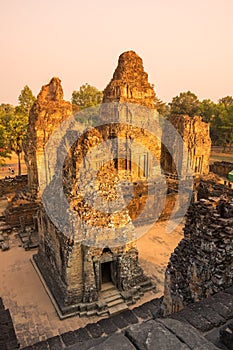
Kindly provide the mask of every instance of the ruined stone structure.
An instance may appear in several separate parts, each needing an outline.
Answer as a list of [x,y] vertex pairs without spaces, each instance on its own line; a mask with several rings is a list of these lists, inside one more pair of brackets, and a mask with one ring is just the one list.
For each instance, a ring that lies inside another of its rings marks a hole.
[[208,174],[209,170],[209,161],[211,146],[211,141],[209,131],[209,124],[203,122],[201,117],[197,116],[192,118],[188,116],[173,116],[168,119],[182,137],[185,147],[177,147],[177,137],[175,133],[170,133],[170,129],[165,129],[163,132],[163,144],[168,144],[169,143],[174,151],[172,157],[168,152],[166,147],[162,146],[161,164],[164,171],[168,173],[177,174],[177,170],[175,164],[179,163],[179,161],[187,163],[182,165],[186,168],[190,166],[193,171],[194,175]]
[[[161,127],[158,120],[156,119],[157,113],[155,109],[155,95],[153,87],[148,81],[148,74],[144,71],[142,59],[133,51],[129,51],[120,55],[117,67],[110,82],[104,91],[103,102],[100,116],[103,121],[111,119],[120,124],[112,125],[107,132],[110,138],[118,137],[117,145],[114,156],[116,160],[115,166],[121,179],[127,180],[123,192],[126,202],[128,202],[130,197],[130,193],[134,192],[134,196],[130,203],[129,213],[135,224],[144,224],[154,220],[155,216],[160,216],[163,206],[162,195],[164,184],[161,180],[161,170],[160,166],[161,148]],[[147,203],[147,208],[139,217],[138,212],[144,208],[144,203]],[[161,203],[158,205],[157,197],[161,197]]]
[[40,169],[44,169],[47,177],[51,173],[44,157],[44,148],[50,136],[60,123],[72,115],[72,106],[70,103],[63,100],[63,92],[59,78],[52,78],[49,84],[43,86],[36,100],[31,109],[29,117],[29,122],[26,142],[24,150],[28,176],[27,186],[18,193],[9,205],[5,213],[6,217],[6,221],[11,227],[20,226],[34,226],[35,217],[37,213],[40,201],[39,184],[38,177],[40,173]]
[[207,297],[232,285],[233,270],[232,269],[233,260],[232,255],[233,248],[232,244],[233,228],[233,200],[229,198],[210,198],[208,199],[202,199],[191,206],[188,212],[184,232],[184,237],[179,244],[172,255],[168,264],[165,276],[164,305],[164,313],[167,314],[180,310],[186,305],[198,301]]
[[28,190],[32,192],[38,192],[38,175],[41,167],[47,167],[47,163],[43,164],[41,163],[43,156],[45,146],[50,137],[53,132],[61,122],[70,117],[73,113],[71,104],[63,99],[63,90],[61,86],[61,82],[59,78],[53,77],[49,84],[43,86],[30,112],[26,143],[25,148],[25,160],[28,172]]
[[144,106],[148,108],[155,109],[154,101],[155,97],[154,90],[152,86],[148,81],[148,74],[144,71],[142,59],[133,51],[128,51],[121,54],[118,61],[118,65],[113,75],[112,79],[104,91],[103,103],[114,102],[122,102],[132,103]]
[[[105,313],[108,305],[103,299],[102,292],[105,282],[110,282],[120,293],[122,299],[128,304],[132,304],[147,290],[153,287],[150,280],[145,276],[138,262],[138,253],[135,240],[136,236],[132,219],[138,216],[144,208],[144,203],[148,197],[148,188],[153,180],[153,195],[150,201],[151,212],[154,218],[155,211],[161,211],[159,204],[155,207],[156,197],[160,192],[160,179],[156,182],[156,177],[160,170],[159,163],[161,144],[146,128],[156,128],[156,120],[152,126],[149,121],[154,112],[154,92],[147,79],[147,74],[143,71],[142,61],[135,53],[130,51],[120,56],[119,63],[112,80],[105,90],[99,118],[102,122],[100,126],[81,132],[77,132],[77,140],[66,157],[63,168],[63,186],[71,211],[76,214],[77,220],[61,231],[55,226],[42,205],[39,214],[38,224],[41,240],[39,250],[34,260],[54,297],[62,314],[67,315],[75,312],[81,314]],[[31,185],[38,184],[38,176],[35,170],[39,165],[40,158],[44,145],[37,131],[37,144],[33,138],[32,152],[27,155],[33,165],[30,177]],[[52,189],[56,188],[56,174],[54,173],[43,194],[45,198]],[[99,201],[99,196],[103,197],[101,210],[95,209],[94,205]],[[122,102],[128,100],[138,104],[135,109]],[[62,220],[66,221],[65,216],[66,208],[59,208]],[[116,201],[118,209],[114,208],[113,212],[109,212],[112,201]],[[130,185],[133,192],[133,200],[127,200]],[[103,143],[114,140],[107,149],[103,149]],[[121,180],[127,181],[127,185],[116,187]],[[31,135],[35,135],[35,121],[30,130]],[[60,200],[56,200],[53,204],[55,210],[60,204]],[[52,169],[49,160],[46,164],[47,170]],[[97,171],[97,180],[93,181],[94,171]],[[155,160],[149,158],[149,152],[153,153]],[[47,126],[41,120],[40,124],[46,130]],[[57,153],[62,153],[61,148],[57,147]],[[59,163],[58,156],[55,156],[56,162]],[[109,105],[109,101],[118,103]],[[45,133],[49,138],[51,132]],[[32,110],[32,115],[38,115]],[[145,153],[146,146],[149,150]],[[68,105],[64,105],[66,111]],[[95,151],[93,156],[91,150]]]
[[[30,121],[26,146],[26,163],[28,167],[29,189],[39,198],[42,193],[42,202],[38,216],[40,243],[38,254],[34,258],[38,271],[53,295],[61,317],[76,313],[87,315],[106,313],[109,305],[103,301],[102,292],[106,281],[120,292],[120,298],[129,304],[133,303],[147,290],[152,288],[151,282],[144,274],[139,264],[134,224],[147,224],[160,216],[164,207],[167,191],[173,192],[173,188],[167,189],[165,178],[161,173],[161,147],[162,131],[154,105],[155,93],[144,70],[141,58],[132,50],[121,55],[112,79],[106,88],[99,114],[99,123],[93,128],[86,129],[85,123],[80,123],[78,116],[70,119],[72,112],[72,105],[64,100],[59,78],[53,78],[49,84],[43,87],[30,113]],[[208,131],[206,127],[200,137],[200,130],[203,124],[198,116],[192,119],[185,117],[178,123],[174,121],[175,125],[182,134],[184,141],[188,143],[197,172],[207,172],[206,158],[200,156],[201,142],[208,140]],[[44,147],[56,128],[60,130],[50,144],[51,157]],[[165,154],[165,170],[168,163],[169,155]],[[167,200],[167,204],[172,211],[173,204]],[[207,156],[209,151],[209,144],[205,146]],[[171,140],[174,148],[177,140]],[[75,142],[69,140],[75,135]],[[67,130],[63,127],[67,121]],[[176,200],[176,188],[173,196]]]
[[210,171],[221,176],[226,177],[227,177],[228,173],[233,170],[233,163],[224,161],[218,162],[217,161],[210,165]]

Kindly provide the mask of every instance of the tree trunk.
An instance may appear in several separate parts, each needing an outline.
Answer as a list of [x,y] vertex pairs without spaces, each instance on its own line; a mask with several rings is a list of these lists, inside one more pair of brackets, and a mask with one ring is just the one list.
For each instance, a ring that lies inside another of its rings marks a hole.
[[17,153],[18,159],[18,176],[21,176],[21,166],[20,153]]

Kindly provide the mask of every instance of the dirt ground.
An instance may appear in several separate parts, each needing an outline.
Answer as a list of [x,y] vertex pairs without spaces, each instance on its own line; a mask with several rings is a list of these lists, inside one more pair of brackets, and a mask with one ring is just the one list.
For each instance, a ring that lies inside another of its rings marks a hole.
[[[17,155],[13,153],[12,152],[11,158],[6,158],[5,160],[5,164],[0,166],[0,179],[5,177],[6,176],[14,176],[18,174],[18,162]],[[20,158],[21,160],[21,171],[22,175],[27,173],[26,165],[24,161],[24,158],[23,153]],[[11,171],[9,171],[9,167],[14,170],[14,174],[11,173]]]
[[230,151],[224,153],[222,147],[213,147],[211,152],[210,159],[210,163],[212,163],[216,161],[222,161],[233,162],[233,151],[230,152]]

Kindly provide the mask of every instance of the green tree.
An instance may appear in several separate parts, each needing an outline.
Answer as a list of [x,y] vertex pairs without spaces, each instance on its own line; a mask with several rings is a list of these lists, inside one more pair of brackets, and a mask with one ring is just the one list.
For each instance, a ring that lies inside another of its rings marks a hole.
[[226,97],[219,99],[217,108],[218,112],[218,132],[219,130],[218,136],[218,142],[224,146],[224,151],[228,146],[230,152],[233,144],[233,98],[230,96],[226,96]]
[[207,123],[211,123],[211,122],[215,117],[217,113],[217,106],[214,102],[209,99],[204,99],[204,100],[200,102],[200,114],[202,117],[203,121]]
[[165,103],[156,96],[155,95],[154,104],[155,102],[155,107],[159,114],[164,117],[167,117],[169,113],[169,106],[165,105],[167,104]]
[[20,114],[19,112],[15,112],[15,113],[9,122],[9,126],[7,130],[7,136],[9,148],[11,151],[15,152],[18,158],[18,175],[21,175],[21,165],[20,156],[23,150],[23,145],[26,137],[28,122],[28,115],[22,113]]
[[10,149],[8,139],[8,135],[9,123],[14,113],[14,108],[12,105],[8,104],[1,104],[0,107],[0,165],[2,165],[5,163],[5,159],[10,157],[11,150]]
[[15,152],[18,158],[18,175],[21,175],[21,165],[20,156],[23,151],[23,147],[26,136],[30,110],[35,100],[35,98],[32,93],[31,89],[27,85],[22,89],[18,99],[19,105],[15,107],[14,111],[11,115],[8,121],[6,128],[7,141],[9,150]]
[[92,86],[87,83],[83,85],[82,85],[78,91],[73,91],[72,96],[72,104],[79,106],[81,110],[82,109],[98,105],[102,102],[103,93],[93,86]]
[[173,98],[172,101],[169,105],[170,105],[170,112],[171,116],[187,115],[191,117],[193,117],[200,114],[200,103],[197,96],[193,93],[189,91],[188,92],[184,92],[180,93],[180,95]]
[[221,104],[223,104],[226,109],[231,108],[233,105],[233,97],[231,96],[228,96],[224,97],[220,99],[219,99],[218,103]]
[[5,129],[1,124],[0,127],[0,165],[3,165],[5,162],[5,158],[10,158],[10,154],[6,144],[6,138]]
[[16,108],[16,111],[17,113],[29,116],[29,113],[32,106],[36,99],[28,85],[26,85],[21,91],[21,92],[18,98],[19,104]]

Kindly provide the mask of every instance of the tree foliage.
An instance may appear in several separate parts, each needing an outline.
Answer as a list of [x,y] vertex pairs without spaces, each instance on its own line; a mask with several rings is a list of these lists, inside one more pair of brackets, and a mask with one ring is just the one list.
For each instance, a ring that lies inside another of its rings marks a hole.
[[15,152],[18,158],[18,175],[21,175],[21,167],[20,156],[23,150],[23,145],[26,137],[28,122],[29,112],[35,99],[30,88],[26,85],[21,92],[18,98],[19,102],[18,106],[14,107],[8,104],[2,104],[0,107],[0,158],[3,162],[5,157],[9,156],[11,152]]
[[4,165],[6,158],[10,158],[10,155],[11,151],[9,147],[8,134],[9,127],[9,123],[14,113],[14,108],[12,105],[8,104],[1,104],[0,107],[0,165]]
[[26,116],[29,116],[29,113],[32,106],[36,99],[28,85],[24,85],[26,86],[22,89],[20,94],[18,98],[19,104],[16,108],[16,112],[20,114],[22,114]]
[[170,115],[172,116],[187,115],[191,117],[193,117],[200,114],[200,103],[197,96],[193,93],[189,91],[185,92],[180,93],[180,95],[173,98],[171,103],[169,104],[170,106]]
[[224,146],[224,150],[228,145],[230,151],[231,150],[233,143],[233,99],[231,96],[227,96],[223,98],[222,98],[218,101],[217,108],[217,118],[218,122],[216,126],[217,126],[218,132],[218,142],[222,145]]
[[155,102],[155,107],[159,114],[164,117],[167,117],[169,112],[169,107],[166,103],[161,100],[156,96],[155,95],[154,104]]
[[210,122],[210,133],[213,144],[218,145],[224,146],[224,149],[229,146],[230,151],[233,143],[233,99],[231,96],[227,96],[219,99],[218,103],[215,103],[210,100],[203,100],[200,104],[200,110],[201,110],[200,114],[205,122]]
[[98,105],[102,102],[103,93],[97,89],[97,88],[86,83],[87,84],[82,85],[78,91],[73,91],[72,96],[72,104],[79,106],[81,110],[82,109]]

